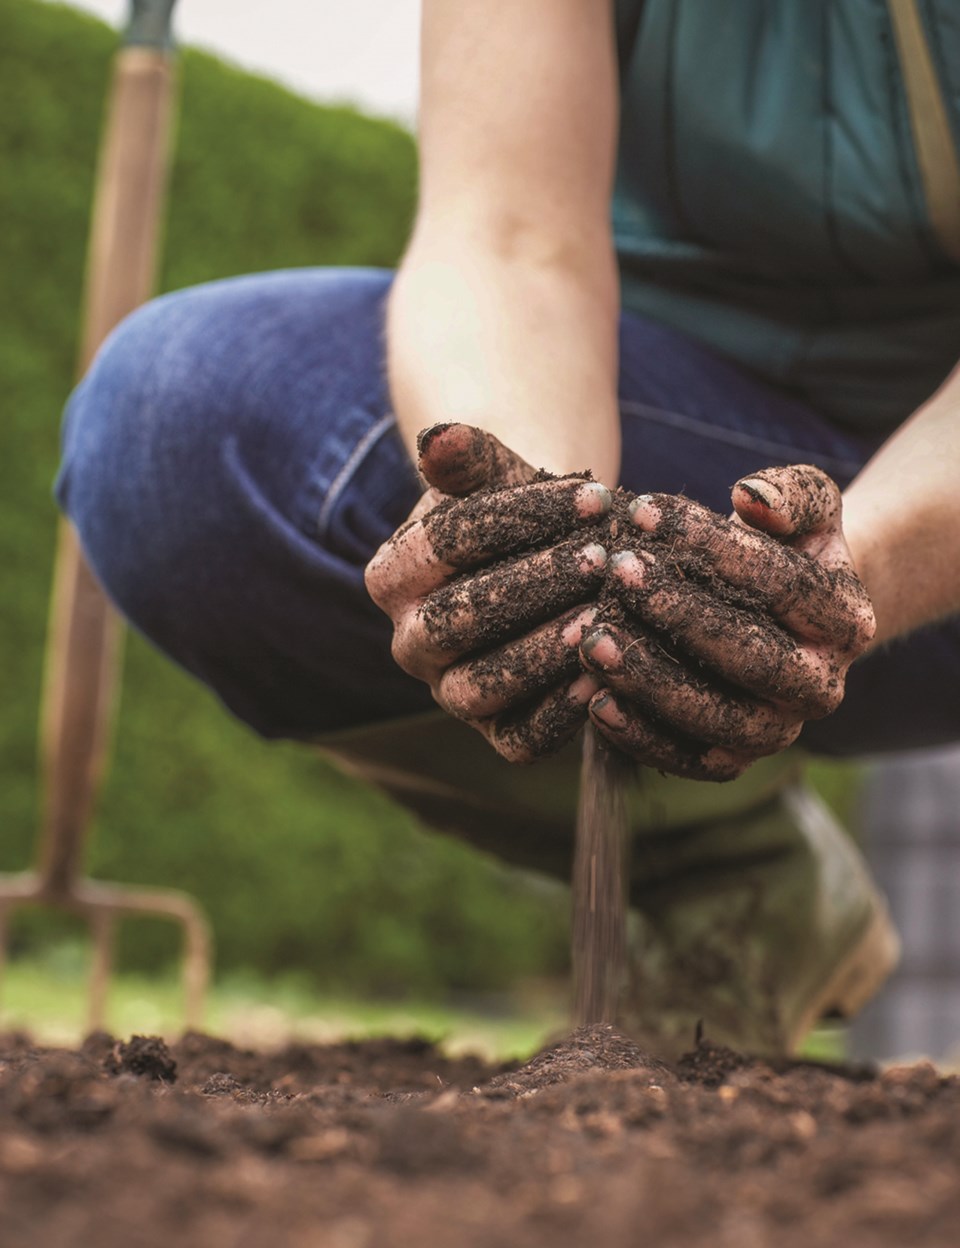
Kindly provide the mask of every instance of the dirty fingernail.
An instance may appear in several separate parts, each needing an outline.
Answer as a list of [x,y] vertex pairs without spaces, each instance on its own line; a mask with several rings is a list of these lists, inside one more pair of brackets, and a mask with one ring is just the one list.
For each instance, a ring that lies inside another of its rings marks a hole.
[[576,506],[581,515],[588,516],[606,514],[612,506],[612,495],[609,489],[599,482],[587,482],[579,487],[575,494]]
[[594,719],[600,721],[603,729],[616,733],[625,731],[628,723],[612,691],[602,689],[597,697],[589,703],[588,714]]
[[619,648],[614,638],[604,629],[600,628],[591,633],[583,644],[582,651],[585,657],[591,662],[603,667],[613,666],[619,663],[621,657]]
[[584,637],[581,643],[581,648],[585,655],[591,657],[595,648],[600,641],[608,635],[602,628],[598,628]]
[[425,453],[433,441],[450,427],[450,422],[443,422],[426,428],[419,431],[416,438],[417,451],[421,454]]
[[753,501],[759,502],[768,508],[775,509],[782,505],[783,497],[779,489],[763,479],[750,477],[738,481],[735,488],[743,490],[748,493]]

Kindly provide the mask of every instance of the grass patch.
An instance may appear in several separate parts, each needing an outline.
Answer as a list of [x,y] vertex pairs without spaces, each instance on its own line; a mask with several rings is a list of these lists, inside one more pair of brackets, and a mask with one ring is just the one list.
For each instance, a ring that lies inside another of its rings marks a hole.
[[[268,979],[247,972],[224,975],[212,986],[203,1029],[241,1046],[272,1048],[294,1040],[320,1042],[383,1035],[401,1037],[424,1036],[441,1044],[446,1052],[475,1052],[492,1061],[526,1057],[551,1035],[563,1030],[566,1024],[564,993],[560,985],[538,984],[506,994],[464,999],[453,1004],[414,998],[399,1000],[363,1000],[344,994],[321,994],[304,975],[289,974]],[[65,942],[50,948],[45,955],[13,959],[4,978],[0,1030],[27,1030],[42,1043],[74,1047],[86,1033],[88,957],[81,943]],[[183,1031],[181,982],[171,973],[155,976],[126,971],[112,978],[107,1023],[110,1033],[125,1038],[133,1034],[158,1034],[170,1038]]]

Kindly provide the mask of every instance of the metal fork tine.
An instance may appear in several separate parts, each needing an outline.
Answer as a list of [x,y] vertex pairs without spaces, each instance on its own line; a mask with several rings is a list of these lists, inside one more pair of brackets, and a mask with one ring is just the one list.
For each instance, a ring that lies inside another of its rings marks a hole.
[[93,940],[93,953],[90,976],[88,1024],[90,1032],[104,1029],[108,989],[112,966],[114,927],[114,914],[112,910],[97,907],[90,912],[89,923]]
[[44,905],[78,915],[87,921],[93,940],[88,1017],[91,1030],[103,1026],[113,964],[114,929],[117,919],[123,916],[161,918],[177,923],[183,931],[182,977],[184,988],[184,1020],[186,1028],[201,1028],[212,959],[212,938],[207,918],[198,903],[187,894],[174,890],[119,885],[86,879],[70,880],[53,891],[42,875],[34,872],[15,875],[0,875],[0,991],[6,962],[10,910],[19,904]]
[[196,908],[194,913],[184,917],[185,949],[183,971],[185,986],[185,1018],[187,1027],[195,1031],[202,1027],[203,1010],[208,986],[210,966],[210,933],[206,918]]

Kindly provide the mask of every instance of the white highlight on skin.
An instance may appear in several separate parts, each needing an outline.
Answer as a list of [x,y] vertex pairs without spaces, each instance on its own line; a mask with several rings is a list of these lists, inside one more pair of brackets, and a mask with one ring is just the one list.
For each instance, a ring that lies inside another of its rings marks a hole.
[[590,543],[580,551],[579,571],[585,574],[598,569],[605,567],[607,559],[607,553],[604,547],[596,543]]
[[575,500],[577,509],[580,515],[584,517],[606,514],[612,506],[612,496],[609,490],[599,482],[588,482],[581,486],[575,493]]
[[640,495],[634,500],[629,509],[630,518],[635,525],[644,531],[653,531],[662,520],[663,516],[659,508],[654,504],[650,495]]
[[636,588],[642,587],[644,580],[644,571],[643,564],[634,552],[625,551],[617,554],[610,562],[610,571],[622,581],[625,585]]

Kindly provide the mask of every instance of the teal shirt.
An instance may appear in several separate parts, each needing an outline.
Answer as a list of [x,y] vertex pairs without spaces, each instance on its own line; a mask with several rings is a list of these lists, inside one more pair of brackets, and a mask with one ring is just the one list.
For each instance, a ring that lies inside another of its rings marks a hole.
[[[894,427],[935,390],[960,357],[960,266],[931,224],[890,13],[882,0],[617,0],[622,105],[620,146],[613,216],[625,307],[679,329],[779,386],[791,388],[830,418],[851,427],[873,429]],[[955,144],[960,133],[960,0],[916,0]]]

